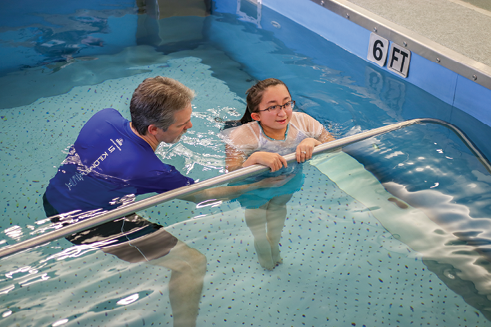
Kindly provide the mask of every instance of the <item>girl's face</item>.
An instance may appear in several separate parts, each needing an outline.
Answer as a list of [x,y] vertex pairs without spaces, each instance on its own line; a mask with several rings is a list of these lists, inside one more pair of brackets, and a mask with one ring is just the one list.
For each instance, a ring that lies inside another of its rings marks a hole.
[[[280,85],[271,86],[266,89],[263,94],[262,99],[259,105],[259,112],[252,113],[251,116],[254,120],[261,122],[261,126],[277,130],[282,130],[286,128],[291,119],[292,113],[292,108],[280,107],[292,100],[290,94],[285,86],[280,84]],[[274,109],[271,107],[276,106]]]

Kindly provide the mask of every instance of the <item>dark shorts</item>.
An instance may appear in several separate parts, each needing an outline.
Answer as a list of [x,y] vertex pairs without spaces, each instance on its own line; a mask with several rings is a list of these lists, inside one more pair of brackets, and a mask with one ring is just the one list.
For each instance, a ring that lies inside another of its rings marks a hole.
[[[132,263],[148,261],[162,257],[168,254],[173,247],[177,244],[178,239],[166,231],[161,225],[150,222],[135,213],[134,213],[83,231],[72,234],[66,237],[67,240],[76,245],[92,245],[107,253],[113,254],[122,260]],[[52,222],[60,223],[57,210],[53,208],[44,194],[43,199],[43,203],[47,217],[52,217]]]

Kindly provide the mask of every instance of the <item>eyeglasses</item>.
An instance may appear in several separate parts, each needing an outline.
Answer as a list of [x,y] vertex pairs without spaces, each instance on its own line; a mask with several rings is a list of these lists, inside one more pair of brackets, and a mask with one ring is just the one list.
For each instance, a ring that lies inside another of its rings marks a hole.
[[273,112],[278,113],[281,109],[288,110],[289,110],[293,109],[295,105],[295,101],[291,100],[282,105],[277,105],[271,106],[265,109],[258,111]]

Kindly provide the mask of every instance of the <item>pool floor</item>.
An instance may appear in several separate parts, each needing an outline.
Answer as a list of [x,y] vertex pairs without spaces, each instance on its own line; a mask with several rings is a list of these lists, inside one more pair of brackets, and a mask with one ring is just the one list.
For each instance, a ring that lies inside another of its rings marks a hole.
[[[393,237],[377,220],[367,208],[341,190],[313,167],[306,166],[306,183],[302,191],[295,193],[288,205],[288,214],[281,241],[281,249],[284,262],[272,271],[267,271],[259,266],[254,249],[252,237],[244,221],[244,211],[236,202],[224,203],[220,207],[196,209],[195,205],[176,200],[147,211],[147,216],[162,214],[197,217],[168,226],[167,230],[207,256],[208,266],[200,307],[198,326],[303,326],[394,326],[430,325],[435,326],[482,326],[491,325],[476,309],[466,304],[462,298],[447,287],[423,262],[423,257]],[[128,264],[96,250],[71,247],[65,240],[3,260],[3,271],[13,276],[2,281],[2,287],[14,285],[13,289],[2,296],[3,311],[10,310],[14,313],[3,320],[32,326],[45,325],[68,319],[65,325],[110,326],[170,325],[172,321],[167,287],[170,275],[168,270],[145,264]],[[30,263],[29,269],[18,270],[25,263]],[[128,304],[120,304],[125,299]],[[153,221],[166,221],[162,218]]]
[[[237,202],[226,202],[217,207],[196,208],[196,205],[176,200],[145,211],[143,215],[166,226],[169,232],[207,256],[208,266],[200,307],[198,326],[414,326],[491,326],[483,314],[446,286],[425,264],[422,256],[394,237],[383,227],[368,208],[346,193],[315,167],[305,164],[306,180],[302,191],[295,193],[288,205],[288,214],[281,240],[283,263],[270,272],[259,267],[251,235],[244,221],[244,212]],[[203,179],[223,174],[223,154],[218,136],[220,126],[214,118],[235,119],[244,104],[199,58],[183,53],[158,64],[134,67],[145,72],[88,86],[79,86],[64,94],[38,100],[32,104],[2,111],[2,177],[1,196],[5,206],[2,223],[2,244],[11,244],[50,230],[41,207],[41,198],[46,186],[84,122],[94,113],[105,107],[117,108],[128,118],[128,101],[135,87],[146,77],[164,75],[177,79],[197,91],[193,128],[178,147],[159,149],[165,160],[183,169],[190,177]],[[172,318],[168,296],[169,270],[145,264],[128,264],[94,249],[73,246],[63,239],[1,260],[0,295],[0,324],[28,326],[149,326],[172,325]],[[196,157],[200,150],[214,154],[199,161]],[[43,151],[46,147],[60,150],[55,152]],[[210,135],[205,143],[201,134]]]

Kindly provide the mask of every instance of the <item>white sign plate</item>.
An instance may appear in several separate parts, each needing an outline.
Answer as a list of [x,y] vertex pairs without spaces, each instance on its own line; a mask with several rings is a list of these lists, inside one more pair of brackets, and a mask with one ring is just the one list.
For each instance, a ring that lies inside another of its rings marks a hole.
[[406,78],[408,75],[409,66],[411,57],[411,51],[407,50],[406,48],[399,45],[395,43],[392,43],[389,56],[389,60],[387,65],[388,69]]
[[367,56],[367,60],[374,62],[383,67],[385,64],[389,47],[389,41],[386,39],[374,33],[371,33],[369,41],[369,47]]

